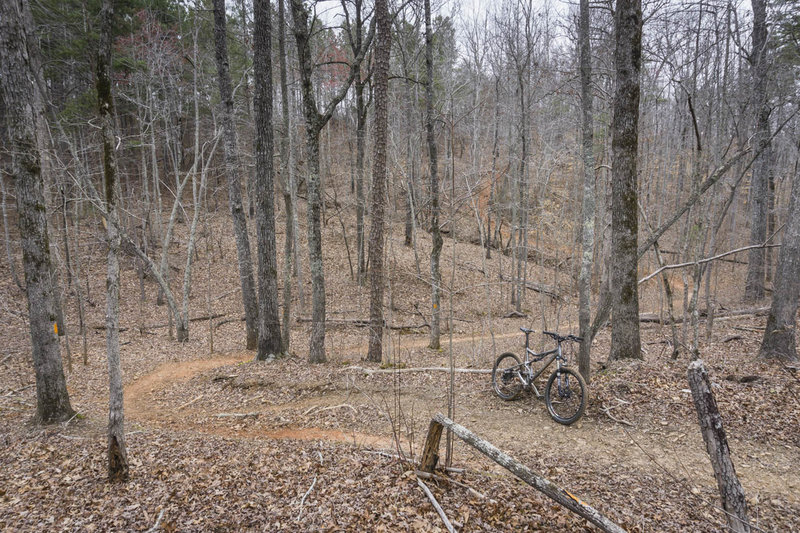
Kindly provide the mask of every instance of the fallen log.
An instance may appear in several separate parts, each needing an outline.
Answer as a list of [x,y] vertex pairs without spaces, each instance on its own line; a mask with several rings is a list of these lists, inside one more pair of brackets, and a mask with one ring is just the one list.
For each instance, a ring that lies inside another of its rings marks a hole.
[[[450,372],[451,369],[447,367],[427,367],[397,368],[372,369],[359,366],[352,366],[341,369],[344,370],[355,370],[360,371],[366,374],[403,373],[429,372]],[[458,373],[490,374],[492,370],[486,369],[456,368],[451,371]]]
[[624,533],[624,529],[604,516],[598,511],[567,491],[559,487],[551,481],[536,474],[529,468],[462,426],[449,419],[439,412],[431,421],[421,460],[420,469],[426,472],[432,472],[438,457],[439,442],[442,432],[445,427],[456,436],[488,457],[511,472],[520,479],[571,511],[579,515],[606,532],[619,533]]
[[750,528],[744,492],[736,474],[735,469],[730,457],[730,452],[721,417],[711,387],[710,380],[701,360],[696,360],[691,362],[688,368],[688,380],[698,417],[700,427],[711,462],[730,530],[739,533],[748,533]]
[[[330,318],[325,320],[326,324],[339,325],[351,325],[357,327],[369,327],[371,322],[367,319],[336,319]],[[393,330],[408,330],[415,329],[430,328],[429,324],[425,323],[416,325],[387,325],[384,320],[384,327]],[[302,317],[298,316],[295,320],[299,323],[309,323],[313,321],[313,319],[309,317]]]
[[[530,282],[526,282],[525,287],[529,290],[543,294],[555,300],[560,301],[563,299],[556,291],[557,289],[547,285],[543,284],[536,283]],[[500,280],[508,282],[513,280],[500,275]]]
[[[718,311],[714,313],[714,320],[725,319],[742,316],[762,316],[768,314],[770,307],[760,307],[758,308],[751,308],[726,311]],[[663,325],[669,325],[670,321],[667,319],[662,320],[662,317],[656,313],[643,313],[638,316],[641,323],[653,323]],[[704,318],[708,316],[707,310],[698,310],[698,316]],[[677,324],[684,323],[684,317],[676,317],[674,322]]]

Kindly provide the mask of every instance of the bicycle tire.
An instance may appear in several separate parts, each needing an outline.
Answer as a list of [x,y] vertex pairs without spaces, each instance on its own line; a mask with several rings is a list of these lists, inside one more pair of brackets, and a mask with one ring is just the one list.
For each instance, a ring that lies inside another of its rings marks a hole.
[[[580,419],[584,413],[588,398],[587,387],[584,380],[579,373],[570,368],[565,367],[553,372],[549,378],[545,388],[545,401],[548,412],[553,420],[564,425],[570,425]],[[566,376],[565,382],[558,383],[557,378],[560,371],[562,377]]]
[[[496,360],[492,372],[492,384],[494,392],[503,400],[510,401],[518,397],[522,390],[523,384],[516,372],[512,372],[512,369],[520,367],[521,363],[518,357],[512,353],[508,352],[501,354]],[[501,372],[498,377],[498,370]]]

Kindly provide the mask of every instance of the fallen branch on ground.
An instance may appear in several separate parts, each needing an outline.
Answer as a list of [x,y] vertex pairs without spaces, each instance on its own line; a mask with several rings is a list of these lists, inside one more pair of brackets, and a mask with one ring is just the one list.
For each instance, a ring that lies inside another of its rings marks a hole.
[[302,514],[304,502],[313,489],[315,485],[317,480],[317,476],[315,476],[310,487],[309,488],[303,496],[300,502],[299,511],[296,520],[299,519]]
[[[352,325],[356,327],[369,327],[371,322],[367,319],[346,319],[343,318],[339,319],[326,319],[326,324],[339,325]],[[384,320],[383,326],[392,330],[408,330],[415,329],[430,328],[429,324],[425,323],[421,324],[403,325],[387,325]],[[297,317],[296,321],[299,323],[308,323],[313,321],[312,318],[306,317]]]
[[[408,373],[423,372],[450,372],[452,369],[445,367],[423,367],[401,368],[372,369],[359,366],[349,366],[341,370],[360,371],[366,374]],[[452,370],[457,373],[490,374],[492,370],[484,369],[460,368],[456,368]]]
[[445,526],[450,533],[455,533],[455,529],[449,520],[444,511],[425,483],[418,477],[417,482],[431,502],[437,512],[442,520]]
[[431,473],[438,459],[438,450],[442,432],[445,427],[456,436],[514,474],[520,479],[549,497],[566,508],[584,518],[607,533],[625,533],[621,527],[607,518],[598,511],[573,495],[547,479],[542,477],[535,473],[529,468],[462,426],[449,419],[439,412],[431,421],[420,464],[420,469]]
[[242,419],[251,417],[254,418],[258,418],[261,414],[258,412],[250,412],[248,413],[219,413],[213,416],[220,418],[240,418]]

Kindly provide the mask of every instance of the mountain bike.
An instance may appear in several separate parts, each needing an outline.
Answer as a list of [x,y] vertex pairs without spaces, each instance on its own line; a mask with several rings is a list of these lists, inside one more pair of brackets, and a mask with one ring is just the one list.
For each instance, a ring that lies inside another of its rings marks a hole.
[[[579,373],[567,366],[567,358],[562,349],[562,343],[569,342],[581,343],[583,338],[572,335],[565,336],[542,330],[542,334],[549,336],[556,342],[556,347],[538,354],[529,347],[530,334],[536,330],[520,328],[525,335],[525,355],[523,363],[515,354],[509,352],[501,354],[496,360],[492,372],[492,383],[495,393],[502,399],[508,401],[516,399],[523,389],[532,389],[539,399],[544,398],[547,409],[554,421],[568,426],[580,419],[585,410],[588,395],[585,381]],[[544,388],[544,395],[540,393],[534,382],[554,361],[556,362],[556,368],[549,377]],[[534,372],[533,363],[545,360],[543,367]]]

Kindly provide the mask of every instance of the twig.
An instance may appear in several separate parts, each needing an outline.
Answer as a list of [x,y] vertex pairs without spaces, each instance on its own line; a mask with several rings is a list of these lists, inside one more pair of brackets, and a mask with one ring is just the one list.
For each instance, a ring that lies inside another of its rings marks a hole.
[[610,410],[617,406],[607,407],[602,404],[601,409],[609,418],[618,423],[626,425],[630,427],[635,427],[633,424],[623,419],[619,419],[613,416],[610,412]]
[[33,387],[36,384],[31,384],[15,390],[10,391],[4,395],[7,396],[5,397],[11,396],[17,393]]
[[176,411],[179,411],[185,408],[194,403],[203,397],[203,393],[199,395],[193,399],[183,404],[176,409]]
[[429,499],[442,520],[445,526],[450,533],[455,533],[455,529],[447,517],[440,505],[427,486],[418,476],[417,478],[417,482]]
[[155,533],[159,529],[161,521],[164,515],[165,511],[166,510],[162,509],[159,514],[155,523],[150,529],[145,532],[148,533]]
[[246,418],[250,417],[257,418],[260,416],[260,412],[250,412],[248,413],[219,413],[213,416],[220,418]]
[[12,353],[5,356],[1,361],[0,359],[0,364],[2,364],[4,363],[12,357],[16,353]]
[[[349,404],[338,404],[340,405],[329,406],[322,408],[320,408],[318,412],[322,412],[325,411],[339,408],[344,407],[350,408],[353,412],[357,414],[358,412],[356,408]],[[304,412],[303,415],[304,416],[319,408],[319,406],[313,406]]]
[[496,503],[496,500],[491,499],[484,494],[476,490],[468,485],[451,478],[439,476],[435,474],[425,472],[418,470],[414,470],[415,474],[419,477],[427,479],[434,479],[434,480],[447,482],[466,489],[472,494],[482,499],[488,500],[491,503]]
[[309,488],[303,496],[300,502],[300,507],[296,520],[299,520],[303,510],[303,506],[305,501],[307,497],[313,489],[317,480],[317,476],[315,476],[310,487]]

